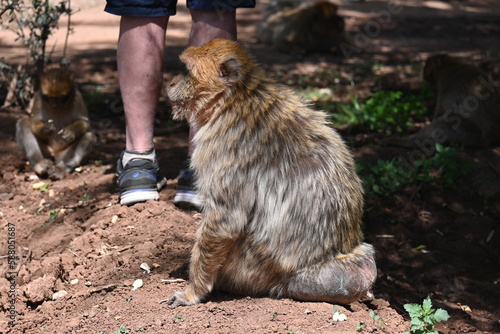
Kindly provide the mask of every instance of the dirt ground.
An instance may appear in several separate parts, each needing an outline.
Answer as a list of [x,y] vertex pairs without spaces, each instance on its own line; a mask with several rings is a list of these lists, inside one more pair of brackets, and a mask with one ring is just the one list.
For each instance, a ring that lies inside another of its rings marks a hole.
[[[429,295],[435,306],[446,309],[452,318],[436,327],[444,333],[500,333],[500,147],[460,151],[464,158],[476,165],[473,171],[449,188],[418,184],[406,188],[391,199],[367,200],[364,222],[366,241],[376,246],[378,271],[373,300],[338,306],[338,310],[347,316],[346,322],[332,321],[333,304],[246,297],[215,292],[203,304],[171,310],[161,301],[187,285],[189,256],[200,216],[196,211],[182,210],[173,206],[178,168],[187,151],[187,125],[172,122],[164,98],[158,113],[155,142],[161,168],[168,180],[159,201],[126,206],[119,206],[115,175],[115,162],[124,146],[124,123],[118,88],[115,55],[119,19],[103,12],[103,1],[72,1],[82,9],[73,16],[74,34],[70,35],[69,56],[77,80],[86,98],[94,131],[99,135],[99,142],[86,165],[63,180],[50,183],[46,191],[32,189],[39,181],[24,161],[14,142],[15,123],[21,112],[16,108],[3,108],[0,114],[0,333],[357,333],[403,333],[409,329],[409,317],[402,305],[420,302]],[[252,52],[268,73],[279,81],[300,88],[304,86],[327,87],[335,84],[335,100],[347,102],[351,94],[367,96],[380,87],[412,92],[421,87],[422,61],[430,54],[443,51],[484,67],[500,82],[500,6],[496,0],[428,1],[401,1],[398,12],[390,12],[387,2],[369,0],[359,3],[340,3],[340,12],[346,19],[346,28],[354,38],[379,19],[382,9],[390,13],[386,20],[351,56],[317,54],[299,55],[277,53],[255,39],[255,26],[267,1],[259,1],[258,8],[242,10],[238,13],[240,41]],[[407,156],[411,151],[377,146],[381,134],[352,132],[344,129],[340,132],[351,146],[356,158],[371,161]],[[178,54],[185,48],[190,16],[182,6],[171,20],[167,34],[166,81],[179,71]],[[6,32],[0,32],[1,55],[13,63],[25,63],[26,51]],[[59,56],[65,32],[64,24],[51,41],[56,44],[54,56]],[[8,242],[13,240],[15,254],[21,260],[12,269],[8,262]],[[133,291],[132,284],[137,279],[143,279],[143,286]],[[146,262],[152,269],[149,273],[139,267]],[[68,293],[55,299],[52,295],[60,290]],[[377,322],[370,317],[370,311],[381,317]],[[335,77],[317,73],[336,73]]]

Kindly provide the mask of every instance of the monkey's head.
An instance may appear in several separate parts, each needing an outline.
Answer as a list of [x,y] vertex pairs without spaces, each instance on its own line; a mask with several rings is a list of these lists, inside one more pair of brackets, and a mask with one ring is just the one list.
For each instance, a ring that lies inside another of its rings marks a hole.
[[322,2],[318,2],[311,6],[312,9],[313,7],[313,11],[317,13],[317,15],[321,15],[322,18],[333,18],[337,16],[337,14],[338,6],[335,4],[328,1],[320,1]]
[[60,68],[52,68],[43,74],[40,79],[40,90],[44,101],[54,108],[58,109],[64,106],[74,95],[74,85],[73,80],[70,74],[66,69]]
[[254,60],[239,43],[225,39],[215,39],[207,44],[199,47],[188,47],[179,57],[186,67],[186,71],[171,80],[168,90],[168,96],[172,105],[174,119],[186,119],[192,126],[199,127],[208,121],[216,110],[232,97],[235,92],[241,92],[241,90],[252,89],[256,84],[253,78],[253,72],[259,70]]
[[435,84],[440,77],[443,70],[451,66],[454,66],[458,61],[452,57],[446,54],[439,54],[428,57],[425,63],[423,71],[423,79],[432,84]]
[[337,5],[327,1],[319,2],[309,8],[311,16],[309,20],[310,28],[307,29],[314,31],[314,34],[318,36],[313,42],[318,44],[322,42],[326,42],[330,40],[338,40],[340,36],[339,34],[345,31],[345,25],[344,18],[337,15]]

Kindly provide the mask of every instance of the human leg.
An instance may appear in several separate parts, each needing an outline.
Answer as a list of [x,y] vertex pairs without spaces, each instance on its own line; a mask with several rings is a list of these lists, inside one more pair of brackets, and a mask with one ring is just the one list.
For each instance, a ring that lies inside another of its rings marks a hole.
[[[237,40],[236,10],[228,10],[214,11],[199,9],[191,9],[192,24],[188,42],[188,46],[200,46],[205,44],[215,38],[225,38],[233,40]],[[192,139],[195,134],[195,131],[190,129],[188,152],[188,156],[191,156],[194,149],[192,143]]]
[[[192,20],[192,24],[188,42],[188,46],[200,46],[205,44],[215,38],[224,38],[236,40],[237,36],[236,19],[236,14],[235,9],[218,11],[201,9],[190,9]],[[188,153],[188,158],[182,163],[178,180],[178,188],[177,193],[174,199],[174,203],[181,205],[193,206],[197,207],[201,206],[202,202],[197,196],[194,185],[193,173],[189,165],[190,161],[189,158],[194,150],[192,139],[196,132],[191,127],[189,132]]]
[[168,21],[168,17],[122,17],[120,24],[120,32],[118,44],[117,58],[119,82],[125,112],[126,128],[126,151],[145,153],[153,150],[153,131],[155,114],[161,91],[165,38],[165,34]]
[[165,38],[165,34],[168,22],[168,16],[154,17],[135,17],[123,16],[121,20],[117,54],[117,58],[119,82],[124,107],[126,126],[126,143],[125,150],[119,159],[117,168],[118,184],[120,191],[120,203],[128,205],[149,200],[155,200],[159,198],[158,190],[165,185],[165,179],[159,172],[159,167],[156,159],[153,142],[154,119],[159,98],[161,94]]

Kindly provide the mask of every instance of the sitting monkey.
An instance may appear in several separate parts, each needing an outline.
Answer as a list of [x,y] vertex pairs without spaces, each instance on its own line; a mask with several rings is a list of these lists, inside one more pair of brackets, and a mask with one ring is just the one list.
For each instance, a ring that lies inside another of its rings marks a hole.
[[257,36],[262,43],[273,46],[277,50],[285,52],[335,52],[339,50],[339,45],[343,42],[348,42],[344,32],[344,19],[337,15],[337,5],[327,1],[318,2],[314,4],[300,5],[300,2],[294,1],[278,1],[270,4],[262,20],[258,25],[257,30]]
[[191,257],[190,270],[190,284],[184,292],[177,292],[167,302],[174,307],[194,304],[203,300],[214,288],[250,296],[267,296],[347,304],[367,295],[376,277],[376,269],[373,246],[362,242],[363,190],[352,155],[339,135],[327,122],[325,113],[311,109],[292,90],[265,77],[262,70],[248,53],[236,42],[223,39],[215,39],[204,46],[187,48],[180,57],[187,67],[187,72],[174,78],[168,90],[174,119],[185,119],[198,131],[193,140],[196,147],[190,161],[196,177],[196,185],[203,202],[203,216]]
[[40,79],[40,89],[34,94],[31,118],[20,118],[16,125],[16,141],[19,148],[25,155],[36,174],[42,177],[48,177],[55,180],[61,179],[80,165],[90,152],[97,139],[90,129],[87,110],[80,92],[76,88],[69,72],[62,68],[54,68],[45,72]]
[[437,98],[435,110],[432,122],[415,134],[405,138],[388,138],[381,141],[379,145],[390,145],[406,147],[418,147],[428,150],[432,150],[436,143],[462,145],[466,147],[487,147],[493,145],[500,145],[500,92],[489,76],[477,67],[473,65],[465,63],[445,54],[432,55],[426,60],[423,71],[423,78],[435,88]]

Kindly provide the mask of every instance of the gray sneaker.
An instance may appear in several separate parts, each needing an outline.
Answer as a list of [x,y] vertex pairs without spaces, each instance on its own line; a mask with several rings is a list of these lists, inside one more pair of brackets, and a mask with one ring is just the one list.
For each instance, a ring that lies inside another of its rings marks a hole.
[[123,166],[121,156],[117,163],[117,172],[116,170],[117,179],[120,195],[120,204],[125,205],[129,205],[140,202],[144,202],[150,200],[159,200],[159,190],[165,186],[167,180],[160,174],[157,160],[153,161],[146,159],[133,159],[128,162],[126,166]]
[[178,179],[178,183],[176,196],[174,198],[173,202],[177,205],[181,206],[194,207],[198,209],[202,206],[202,202],[199,196],[196,191],[195,184],[195,180],[194,173],[190,166],[190,159],[188,158],[182,162]]

